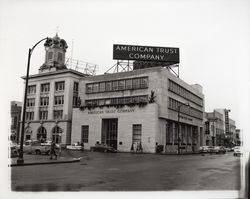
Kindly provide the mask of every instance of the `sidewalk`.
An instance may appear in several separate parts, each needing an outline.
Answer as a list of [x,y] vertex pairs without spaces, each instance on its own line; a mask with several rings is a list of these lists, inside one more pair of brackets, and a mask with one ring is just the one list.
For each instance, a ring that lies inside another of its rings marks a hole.
[[49,155],[37,155],[23,154],[24,163],[22,164],[17,164],[17,161],[18,157],[14,158],[11,158],[11,164],[9,165],[10,167],[19,166],[26,166],[35,165],[50,164],[54,164],[69,163],[80,162],[81,158],[77,158],[61,157],[56,158],[58,159],[53,159],[51,160]]

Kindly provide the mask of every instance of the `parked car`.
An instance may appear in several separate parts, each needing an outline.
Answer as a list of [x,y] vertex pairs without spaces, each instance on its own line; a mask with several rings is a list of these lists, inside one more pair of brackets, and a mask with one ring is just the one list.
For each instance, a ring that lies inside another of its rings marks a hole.
[[27,149],[27,153],[32,154],[32,153],[39,154],[39,155],[42,154],[48,154],[50,153],[51,145],[49,144],[42,144],[38,141],[33,141],[35,142],[31,142],[30,146]]
[[202,153],[208,153],[210,149],[210,147],[208,146],[202,146],[199,148],[199,152]]
[[223,154],[227,153],[226,152],[226,151],[225,147],[221,146],[214,146],[211,151],[210,153]]
[[84,150],[84,147],[79,143],[74,143],[65,147],[67,148],[65,149],[74,150]]
[[235,156],[239,156],[238,155],[240,156],[243,155],[243,151],[242,147],[238,146],[236,147],[234,147],[234,151],[233,155]]
[[105,144],[95,144],[95,146],[93,146],[89,149],[92,151],[106,152],[110,152],[114,153],[118,151],[114,148]]

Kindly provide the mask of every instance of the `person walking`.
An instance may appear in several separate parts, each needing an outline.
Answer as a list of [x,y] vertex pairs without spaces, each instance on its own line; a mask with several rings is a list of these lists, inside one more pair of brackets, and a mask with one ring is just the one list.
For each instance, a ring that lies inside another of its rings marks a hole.
[[50,157],[51,161],[53,158],[54,155],[56,160],[57,158],[56,149],[56,145],[54,141],[53,140],[51,144]]

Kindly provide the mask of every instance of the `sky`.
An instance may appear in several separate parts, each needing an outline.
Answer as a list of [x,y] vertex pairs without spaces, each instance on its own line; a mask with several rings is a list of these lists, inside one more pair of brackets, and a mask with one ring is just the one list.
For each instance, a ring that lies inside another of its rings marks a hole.
[[[150,46],[177,47],[180,49],[180,78],[190,84],[198,83],[202,85],[205,98],[205,111],[209,112],[216,108],[226,108],[231,110],[229,117],[236,121],[236,126],[246,134],[249,128],[248,122],[249,118],[250,74],[249,68],[250,58],[250,4],[248,0],[128,0],[76,0],[72,1],[68,0],[0,0],[0,55],[1,77],[2,105],[9,115],[10,101],[23,101],[24,84],[20,77],[26,75],[28,49],[33,47],[39,40],[45,37],[53,37],[58,32],[59,37],[65,39],[69,47],[66,56],[88,62],[98,64],[97,74],[102,74],[117,62],[112,59],[113,44],[143,45]],[[30,74],[37,74],[39,68],[44,62],[45,55],[44,46],[40,43],[32,53]],[[8,124],[9,120],[3,116],[5,123]]]

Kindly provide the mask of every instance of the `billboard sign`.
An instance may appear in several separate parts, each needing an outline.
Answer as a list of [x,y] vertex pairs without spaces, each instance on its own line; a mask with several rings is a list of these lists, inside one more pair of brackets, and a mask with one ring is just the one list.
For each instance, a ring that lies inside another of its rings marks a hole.
[[162,62],[166,62],[179,63],[179,48],[165,47],[160,47],[144,46],[128,45],[114,44],[113,47],[113,59],[120,60],[132,60],[147,61]]

